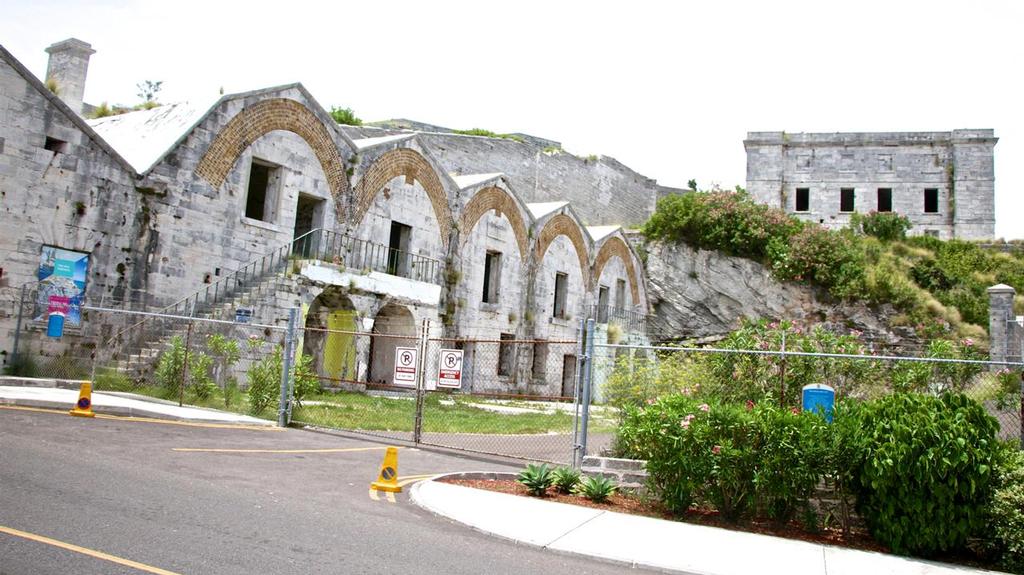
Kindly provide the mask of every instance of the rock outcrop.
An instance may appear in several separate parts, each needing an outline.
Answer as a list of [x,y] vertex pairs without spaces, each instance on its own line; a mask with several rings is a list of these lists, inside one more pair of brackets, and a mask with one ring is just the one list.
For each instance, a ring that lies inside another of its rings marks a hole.
[[694,339],[712,341],[724,336],[738,327],[743,318],[787,319],[799,325],[821,325],[839,331],[855,330],[864,333],[866,340],[887,345],[909,345],[916,342],[912,330],[890,327],[890,319],[896,312],[890,305],[869,306],[861,302],[838,302],[822,289],[802,284],[777,281],[764,265],[746,258],[726,256],[722,252],[697,249],[683,243],[648,242],[646,246],[649,293],[656,319],[650,323],[652,340]]

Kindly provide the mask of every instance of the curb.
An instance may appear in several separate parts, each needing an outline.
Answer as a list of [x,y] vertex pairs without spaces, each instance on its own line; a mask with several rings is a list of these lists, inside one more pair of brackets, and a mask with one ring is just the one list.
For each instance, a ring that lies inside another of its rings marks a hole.
[[[274,423],[270,421],[246,422],[223,419],[189,418],[138,408],[121,406],[98,405],[94,402],[91,409],[98,414],[122,417],[134,417],[185,422],[276,427]],[[33,399],[13,399],[0,397],[0,405],[6,406],[25,407],[59,410],[70,410],[75,404],[60,401]],[[190,409],[204,409],[196,407],[189,406]]]

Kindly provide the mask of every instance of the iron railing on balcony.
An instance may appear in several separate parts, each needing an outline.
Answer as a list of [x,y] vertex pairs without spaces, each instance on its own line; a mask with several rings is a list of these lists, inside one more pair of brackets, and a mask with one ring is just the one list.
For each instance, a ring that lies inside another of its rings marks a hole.
[[625,328],[627,332],[636,333],[646,333],[647,325],[647,314],[629,309],[620,308],[607,305],[589,305],[587,311],[587,317],[595,319],[597,323],[615,323],[620,325]]
[[384,245],[327,230],[315,230],[318,234],[311,233],[296,239],[293,245],[293,254],[303,259],[316,259],[338,264],[354,270],[358,270],[366,272],[375,271],[428,283],[439,283],[439,276],[442,262],[437,259],[397,249]]
[[[407,252],[335,232],[318,228],[301,235],[194,292],[158,310],[157,314],[192,316],[207,313],[214,315],[217,306],[250,289],[250,295],[257,295],[264,286],[263,280],[268,276],[282,272],[293,262],[311,259],[334,263],[359,271],[376,271],[429,283],[438,283],[441,266],[440,260]],[[148,320],[144,319],[114,335],[109,341],[118,340],[126,333],[143,325]]]

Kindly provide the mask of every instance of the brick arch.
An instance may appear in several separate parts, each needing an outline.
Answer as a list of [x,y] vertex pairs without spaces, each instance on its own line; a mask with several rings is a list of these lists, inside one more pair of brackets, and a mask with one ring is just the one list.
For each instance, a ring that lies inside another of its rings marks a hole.
[[536,249],[536,259],[538,266],[542,262],[544,254],[552,242],[559,236],[566,236],[572,243],[577,253],[581,271],[581,275],[585,286],[590,286],[588,259],[588,254],[582,230],[575,220],[564,214],[558,214],[550,219],[544,226],[540,234]]
[[613,236],[601,246],[595,259],[592,278],[593,285],[599,282],[603,269],[610,259],[618,256],[624,263],[630,283],[633,305],[639,305],[639,282],[633,260],[631,251],[625,242],[619,237]]
[[472,230],[481,217],[489,210],[495,210],[506,217],[511,224],[520,253],[522,261],[526,261],[528,254],[528,233],[518,205],[508,192],[500,188],[491,186],[477,192],[468,203],[463,211],[460,224],[463,243],[467,240]]
[[264,135],[275,130],[289,131],[303,138],[312,149],[322,168],[333,197],[338,215],[343,214],[348,186],[345,170],[345,163],[328,129],[315,113],[298,101],[285,98],[277,98],[260,101],[247,107],[234,116],[218,134],[200,161],[195,173],[217,188],[223,184],[238,158],[251,144]]
[[398,176],[404,176],[407,184],[418,181],[426,192],[432,205],[439,228],[443,246],[447,248],[453,221],[449,207],[447,195],[440,180],[432,167],[421,154],[408,148],[400,148],[384,154],[375,161],[362,177],[355,190],[353,219],[352,223],[357,226],[369,209],[375,196],[389,181]]

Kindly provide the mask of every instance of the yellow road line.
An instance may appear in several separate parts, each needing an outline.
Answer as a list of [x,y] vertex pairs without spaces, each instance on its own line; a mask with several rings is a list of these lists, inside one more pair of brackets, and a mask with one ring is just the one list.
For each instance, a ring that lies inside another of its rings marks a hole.
[[[282,431],[285,429],[274,426],[265,426],[242,424],[220,423],[208,423],[130,416],[120,416],[104,414],[96,414],[96,419],[103,419],[145,423],[153,423],[193,427],[262,431]],[[37,412],[63,415],[67,415],[69,411],[55,409],[0,405],[0,409]]]
[[386,449],[386,447],[361,447],[359,448],[334,448],[312,449],[242,449],[220,448],[172,448],[172,451],[185,452],[235,453],[259,453],[282,454],[321,453],[331,453],[356,452],[378,450]]
[[0,532],[71,551],[150,573],[158,575],[179,575],[179,574],[112,555],[56,540],[46,537],[6,527],[0,525]]

